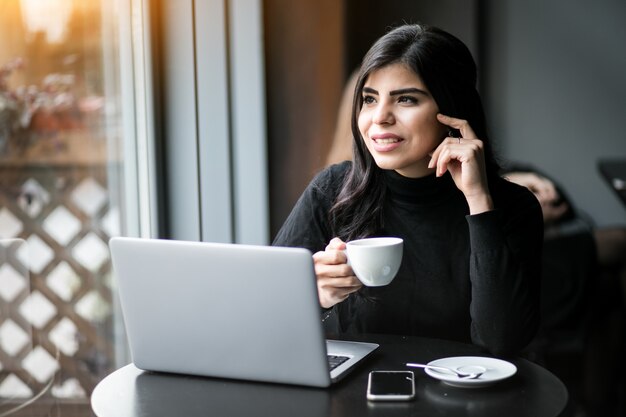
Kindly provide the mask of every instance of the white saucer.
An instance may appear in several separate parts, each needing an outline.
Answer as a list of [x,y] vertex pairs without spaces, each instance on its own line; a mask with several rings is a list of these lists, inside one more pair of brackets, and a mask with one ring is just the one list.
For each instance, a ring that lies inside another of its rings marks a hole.
[[485,369],[484,373],[479,377],[475,379],[460,379],[456,375],[445,373],[445,371],[439,371],[429,368],[423,370],[431,377],[438,379],[451,386],[466,388],[477,388],[492,385],[499,381],[506,379],[514,375],[517,370],[516,366],[509,362],[502,360],[488,357],[466,356],[461,357],[451,357],[435,360],[428,363],[428,365],[446,367],[458,370],[461,372],[475,372],[478,370]]

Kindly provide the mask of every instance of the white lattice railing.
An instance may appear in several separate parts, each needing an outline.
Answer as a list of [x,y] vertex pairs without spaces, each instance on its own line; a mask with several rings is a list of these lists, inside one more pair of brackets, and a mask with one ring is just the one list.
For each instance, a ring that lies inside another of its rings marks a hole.
[[106,166],[24,167],[0,167],[0,258],[0,402],[27,400],[46,390],[46,396],[53,400],[86,403],[95,384],[111,370],[114,364],[114,351],[109,253],[107,243],[111,236],[119,234],[119,212],[111,203],[110,192],[107,187]]

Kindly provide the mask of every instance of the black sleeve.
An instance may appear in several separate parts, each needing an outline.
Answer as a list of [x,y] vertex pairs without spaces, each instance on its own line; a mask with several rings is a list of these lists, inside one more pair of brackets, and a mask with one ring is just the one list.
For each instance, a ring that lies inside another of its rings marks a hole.
[[483,346],[496,355],[505,355],[516,354],[528,344],[537,332],[540,319],[540,296],[541,258],[543,239],[543,222],[540,205],[534,196],[524,188],[501,180],[496,188],[506,188],[506,193],[499,192],[500,197],[495,210],[477,215],[467,216],[469,226],[471,251],[470,258],[470,275],[472,290],[472,298],[470,312],[472,320],[471,335],[473,343]]
[[313,253],[324,249],[330,240],[334,237],[329,223],[329,213],[350,163],[346,162],[341,164],[332,166],[319,173],[307,187],[299,199],[285,222],[276,236],[272,244],[276,246],[301,247],[308,249]]
[[556,179],[548,175],[544,172],[530,165],[512,162],[509,162],[500,172],[501,176],[505,178],[509,174],[514,172],[533,173],[548,179],[553,183],[559,196],[559,203],[562,202],[566,203],[568,207],[567,211],[556,221],[559,223],[572,220],[578,216],[577,211],[571,199]]

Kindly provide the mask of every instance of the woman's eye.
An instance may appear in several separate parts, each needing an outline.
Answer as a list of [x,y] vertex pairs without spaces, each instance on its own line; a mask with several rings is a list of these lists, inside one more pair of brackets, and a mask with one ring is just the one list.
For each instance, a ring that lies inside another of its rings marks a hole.
[[375,101],[374,97],[367,95],[368,96],[363,96],[363,104],[371,104],[375,102]]
[[398,102],[400,103],[404,103],[415,104],[418,102],[416,98],[411,96],[399,96],[398,98]]

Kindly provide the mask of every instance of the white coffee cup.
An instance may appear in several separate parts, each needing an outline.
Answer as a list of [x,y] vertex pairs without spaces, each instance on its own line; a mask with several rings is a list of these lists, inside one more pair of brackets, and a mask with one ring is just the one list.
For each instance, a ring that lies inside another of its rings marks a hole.
[[397,273],[401,263],[403,252],[403,239],[395,237],[378,237],[376,238],[368,238],[350,241],[346,245],[346,254],[348,258],[348,262],[357,277],[364,285],[374,287],[387,285],[393,280]]

